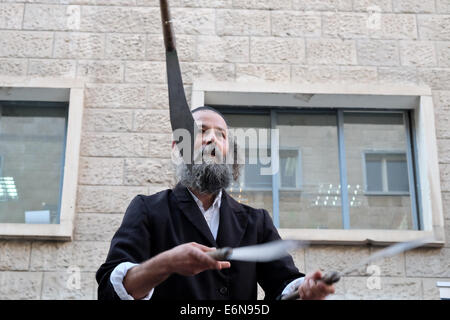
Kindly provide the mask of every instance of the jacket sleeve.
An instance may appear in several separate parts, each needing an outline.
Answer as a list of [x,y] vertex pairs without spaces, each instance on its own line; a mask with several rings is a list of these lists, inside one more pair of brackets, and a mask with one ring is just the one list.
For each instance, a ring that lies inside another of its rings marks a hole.
[[[288,256],[271,262],[257,263],[257,277],[258,281],[265,293],[265,300],[273,300],[280,296],[285,287],[292,281],[296,279],[304,276],[304,274],[298,271],[291,256]],[[263,238],[261,242],[269,242],[281,239],[280,235],[274,225],[270,216],[266,210],[262,209],[263,216],[263,230],[262,235]]]
[[105,263],[102,264],[96,274],[96,278],[98,285],[98,300],[120,300],[114,289],[110,281],[110,275],[116,266],[123,262],[140,263],[150,258],[150,250],[151,240],[148,215],[144,201],[143,196],[138,195],[130,203],[126,211],[121,225],[112,239],[111,244]]

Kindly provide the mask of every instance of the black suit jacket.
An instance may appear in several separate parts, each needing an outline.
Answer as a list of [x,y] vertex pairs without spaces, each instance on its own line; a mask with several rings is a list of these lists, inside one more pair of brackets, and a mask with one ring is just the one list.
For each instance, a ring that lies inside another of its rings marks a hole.
[[[215,241],[201,212],[186,187],[179,184],[173,189],[169,189],[150,196],[139,195],[134,198],[127,209],[120,227],[113,237],[107,259],[96,273],[99,299],[119,299],[109,279],[112,271],[120,262],[140,263],[162,252],[184,243],[195,242],[212,247],[237,247],[257,244],[281,239],[267,211],[263,209],[255,209],[237,202],[223,190],[222,194],[218,235]],[[289,282],[304,275],[300,273],[289,256],[272,262],[258,263],[231,261],[231,268],[220,270],[208,270],[193,276],[184,276],[173,274],[155,288],[152,300],[163,299],[206,299],[223,300],[232,299],[245,300],[257,298],[257,282],[264,289],[266,299],[275,299]]]

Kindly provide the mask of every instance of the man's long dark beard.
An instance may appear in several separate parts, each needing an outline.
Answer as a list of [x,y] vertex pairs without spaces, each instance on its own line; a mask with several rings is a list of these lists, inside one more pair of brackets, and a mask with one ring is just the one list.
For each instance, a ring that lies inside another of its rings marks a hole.
[[227,164],[205,163],[192,165],[192,172],[190,172],[185,163],[183,162],[176,166],[176,174],[179,181],[184,186],[197,191],[201,193],[212,194],[219,192],[222,188],[226,189],[230,184],[233,178],[232,173],[232,166]]

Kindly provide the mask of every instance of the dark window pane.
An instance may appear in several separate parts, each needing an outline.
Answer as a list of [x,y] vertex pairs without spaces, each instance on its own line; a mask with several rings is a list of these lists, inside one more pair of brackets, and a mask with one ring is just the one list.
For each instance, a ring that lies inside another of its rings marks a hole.
[[[238,202],[258,208],[266,208],[271,216],[272,214],[273,203],[272,194],[272,175],[262,175],[260,169],[270,167],[270,164],[267,164],[267,157],[270,157],[270,149],[263,151],[265,161],[262,165],[260,161],[260,149],[256,157],[254,152],[249,152],[249,139],[246,138],[243,145],[239,147],[245,149],[245,164],[241,169],[241,173],[238,181],[234,181],[227,190]],[[250,129],[256,129],[257,134],[263,134],[258,129],[266,130],[266,134],[271,124],[270,115],[266,114],[232,114],[223,112],[230,129],[240,129],[244,130],[244,137],[246,131]],[[250,155],[252,160],[252,164],[248,164]],[[270,142],[270,133],[266,140]]]
[[277,128],[279,132],[280,159],[279,168],[280,181],[279,202],[280,228],[327,228],[331,229],[342,228],[342,221],[340,192],[337,126],[336,114],[332,112],[281,113],[277,115]]
[[[409,173],[406,153],[409,148],[403,112],[363,111],[344,111],[344,121],[343,125],[347,176],[347,184],[341,187],[339,164],[337,118],[333,110],[308,110],[292,113],[285,110],[277,111],[275,117],[271,119],[268,110],[257,109],[258,114],[226,114],[228,122],[233,128],[270,128],[274,120],[279,131],[279,155],[278,179],[279,202],[272,203],[272,176],[261,174],[263,168],[267,168],[267,161],[259,162],[259,156],[248,156],[246,151],[246,163],[243,167],[241,178],[228,189],[241,202],[270,210],[273,205],[278,205],[280,228],[342,228],[341,191],[345,189],[347,194],[351,228],[360,229],[412,229],[411,201],[409,193],[408,177]],[[258,162],[254,164],[249,164],[249,159],[255,161],[256,157]]]
[[299,176],[299,170],[298,165],[299,161],[298,156],[298,150],[280,150],[279,154],[280,156],[280,172],[281,188],[296,188],[300,185]]
[[2,167],[0,171],[0,223],[59,223],[59,210],[64,152],[67,117],[67,104],[63,103],[25,102],[6,102],[0,101],[0,156],[2,160]]
[[366,160],[366,175],[367,191],[378,192],[382,192],[383,190],[382,175],[382,170],[381,161],[375,160]]
[[262,166],[258,164],[254,164],[252,165],[246,165],[245,168],[245,187],[250,188],[259,188],[268,189],[270,190],[272,186],[272,176],[270,175],[262,175],[260,174]]
[[387,167],[388,185],[389,191],[404,192],[409,192],[408,174],[406,161],[398,160],[387,160]]
[[[403,112],[391,112],[353,111],[344,113],[344,127],[345,149],[347,169],[347,184],[350,219],[350,227],[358,229],[413,229],[412,203],[410,196],[406,191],[407,179],[408,173],[407,169],[406,153],[409,147],[404,114]],[[389,162],[402,160],[403,165]]]

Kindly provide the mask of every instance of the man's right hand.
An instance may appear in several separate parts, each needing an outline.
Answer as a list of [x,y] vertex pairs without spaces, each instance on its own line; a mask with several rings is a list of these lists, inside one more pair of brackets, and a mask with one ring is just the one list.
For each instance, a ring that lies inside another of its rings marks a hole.
[[193,242],[177,246],[169,250],[165,251],[146,261],[130,269],[125,276],[123,280],[123,284],[127,292],[136,299],[140,299],[144,297],[154,288],[159,284],[164,281],[173,273],[177,273],[186,276],[191,276],[209,269],[221,269],[230,267],[230,262],[226,261],[217,261],[205,253],[216,249]]
[[226,261],[217,261],[205,253],[216,250],[215,248],[212,248],[193,242],[188,243],[177,246],[165,252],[167,261],[170,267],[171,272],[180,274],[184,276],[192,276],[209,269],[217,269],[219,270],[231,267],[230,262]]

